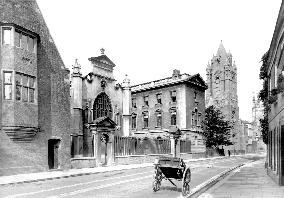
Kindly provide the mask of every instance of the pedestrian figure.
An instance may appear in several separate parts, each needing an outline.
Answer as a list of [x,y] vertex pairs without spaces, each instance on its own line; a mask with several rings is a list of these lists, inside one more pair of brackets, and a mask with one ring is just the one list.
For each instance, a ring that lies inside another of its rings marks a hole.
[[228,150],[228,154],[230,158],[230,150]]

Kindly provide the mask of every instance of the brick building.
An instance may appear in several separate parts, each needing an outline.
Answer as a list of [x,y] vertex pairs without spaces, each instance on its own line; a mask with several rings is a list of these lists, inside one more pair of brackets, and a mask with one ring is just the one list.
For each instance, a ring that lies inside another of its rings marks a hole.
[[0,36],[1,40],[0,49],[0,65],[1,71],[0,80],[1,84],[0,89],[0,121],[1,125],[0,136],[1,140],[0,147],[0,175],[14,174],[18,173],[40,171],[44,170],[70,167],[70,131],[69,70],[65,68],[60,56],[44,21],[43,17],[35,0],[6,0],[0,2]]
[[131,86],[131,97],[132,101],[131,110],[131,132],[134,136],[159,137],[163,137],[168,135],[166,132],[170,130],[171,127],[175,126],[181,130],[182,134],[182,138],[192,140],[192,151],[204,150],[203,137],[200,135],[202,131],[201,126],[201,121],[203,120],[205,112],[205,89],[207,88],[205,83],[199,74],[194,75],[184,74],[180,74],[180,70],[174,70],[172,76],[170,77],[141,84],[133,86]]
[[211,61],[208,65],[206,70],[207,78],[208,89],[206,91],[206,106],[214,105],[221,110],[226,120],[230,121],[233,125],[233,129],[231,131],[231,140],[234,145],[227,148],[233,151],[233,152],[238,151],[244,152],[240,145],[238,141],[239,139],[238,135],[239,135],[240,124],[239,117],[238,97],[237,92],[237,68],[230,52],[227,53],[221,41],[216,55],[212,57]]
[[284,98],[283,92],[284,88],[283,79],[284,62],[283,47],[284,43],[283,39],[284,35],[283,33],[284,27],[284,2],[282,1],[274,31],[269,50],[268,59],[267,79],[268,83],[268,102],[271,109],[268,114],[268,121],[269,125],[268,138],[267,152],[268,156],[268,168],[267,166],[268,173],[274,181],[283,186],[284,184],[284,123],[284,109],[283,111],[284,103]]

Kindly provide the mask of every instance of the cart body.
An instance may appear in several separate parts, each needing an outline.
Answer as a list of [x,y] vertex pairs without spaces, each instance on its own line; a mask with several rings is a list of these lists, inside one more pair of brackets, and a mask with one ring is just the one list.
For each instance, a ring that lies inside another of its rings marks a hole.
[[154,164],[155,166],[154,178],[153,185],[153,191],[155,192],[159,190],[160,190],[161,183],[163,179],[168,180],[174,185],[176,186],[172,181],[172,179],[179,180],[177,181],[182,181],[182,193],[184,196],[189,193],[189,188],[190,190],[189,184],[191,179],[191,175],[190,168],[186,166],[182,158],[161,156],[160,158],[156,160]]

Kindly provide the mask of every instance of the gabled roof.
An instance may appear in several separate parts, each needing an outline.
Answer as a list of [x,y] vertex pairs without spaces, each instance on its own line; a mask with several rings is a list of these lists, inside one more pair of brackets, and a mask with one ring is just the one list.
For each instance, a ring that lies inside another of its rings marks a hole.
[[97,57],[92,57],[87,60],[94,62],[92,61],[95,61],[105,64],[109,65],[113,67],[117,66],[104,54],[102,55],[101,55]]
[[98,127],[106,127],[115,128],[116,126],[116,124],[113,120],[106,116],[102,116],[104,117],[100,117],[93,121],[94,125]]
[[189,77],[189,80],[198,84],[199,85],[206,87],[207,87],[207,85],[203,79],[200,75],[199,73],[197,74],[196,74],[192,76]]

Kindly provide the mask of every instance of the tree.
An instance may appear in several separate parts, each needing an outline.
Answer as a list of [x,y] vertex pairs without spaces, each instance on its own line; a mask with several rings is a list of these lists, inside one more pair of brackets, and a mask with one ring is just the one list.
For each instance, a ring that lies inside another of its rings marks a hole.
[[223,115],[221,111],[217,109],[212,105],[208,107],[207,107],[205,111],[205,118],[202,122],[202,128],[204,132],[203,132],[205,139],[205,143],[207,148],[212,148],[217,149],[220,145],[225,146],[232,145],[232,143],[230,140],[230,131],[232,128],[232,126],[229,121],[225,120]]
[[268,65],[269,51],[263,55],[261,59],[262,63],[260,70],[259,78],[262,80],[263,80],[263,86],[258,95],[258,98],[262,101],[264,108],[264,117],[258,121],[260,121],[260,122],[262,138],[264,143],[267,144],[268,140],[268,132],[269,128],[268,119],[268,114],[270,110],[270,107],[268,93],[268,88],[267,73]]

